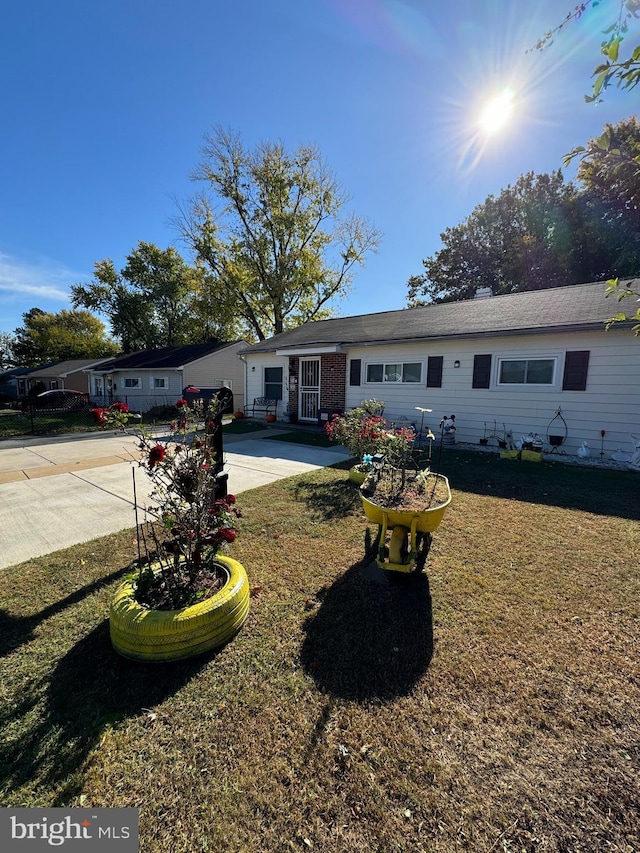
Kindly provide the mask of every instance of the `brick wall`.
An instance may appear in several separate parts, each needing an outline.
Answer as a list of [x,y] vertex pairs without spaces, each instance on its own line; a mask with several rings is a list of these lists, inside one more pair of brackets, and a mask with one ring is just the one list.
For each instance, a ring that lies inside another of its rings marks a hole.
[[321,379],[320,408],[333,408],[344,410],[345,406],[346,380],[346,353],[334,353],[321,355]]

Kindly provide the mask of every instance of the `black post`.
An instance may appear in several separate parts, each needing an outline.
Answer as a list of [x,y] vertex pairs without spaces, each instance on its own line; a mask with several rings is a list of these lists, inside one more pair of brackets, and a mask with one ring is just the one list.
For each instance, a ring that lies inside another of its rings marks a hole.
[[206,421],[205,431],[209,448],[213,451],[213,461],[211,473],[214,478],[213,491],[213,500],[220,499],[227,497],[227,490],[228,474],[224,473],[222,418],[225,412],[232,411],[233,405],[233,394],[229,388],[223,387],[215,390],[211,397],[205,417]]

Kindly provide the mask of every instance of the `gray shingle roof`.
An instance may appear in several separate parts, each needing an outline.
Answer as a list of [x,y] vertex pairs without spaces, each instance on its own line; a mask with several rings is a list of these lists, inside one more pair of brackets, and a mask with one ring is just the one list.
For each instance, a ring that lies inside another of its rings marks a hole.
[[361,343],[405,341],[451,338],[464,338],[486,335],[524,334],[574,330],[603,329],[604,321],[621,310],[614,298],[605,298],[606,282],[593,283],[423,306],[392,311],[310,322],[250,347],[246,352],[255,353],[317,345],[353,345]]
[[110,372],[115,370],[144,369],[177,368],[222,349],[231,346],[233,342],[211,342],[207,343],[145,350],[122,356],[100,365],[99,372]]
[[61,377],[73,372],[82,370],[106,361],[109,359],[92,358],[90,359],[75,359],[49,363],[49,364],[30,370],[29,373],[30,377],[35,378],[39,376],[56,376]]

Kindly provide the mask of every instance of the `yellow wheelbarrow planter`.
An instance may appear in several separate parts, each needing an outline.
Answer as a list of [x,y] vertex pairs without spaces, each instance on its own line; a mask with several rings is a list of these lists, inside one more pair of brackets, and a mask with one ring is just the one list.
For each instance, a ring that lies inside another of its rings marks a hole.
[[[379,545],[377,563],[383,569],[407,573],[414,571],[422,543],[426,547],[425,558],[431,543],[431,535],[438,527],[451,500],[451,494],[448,479],[443,475],[436,475],[446,487],[447,499],[432,508],[419,511],[385,508],[361,495],[364,512],[368,519],[379,526]],[[387,530],[391,530],[390,540],[387,546],[386,537]]]

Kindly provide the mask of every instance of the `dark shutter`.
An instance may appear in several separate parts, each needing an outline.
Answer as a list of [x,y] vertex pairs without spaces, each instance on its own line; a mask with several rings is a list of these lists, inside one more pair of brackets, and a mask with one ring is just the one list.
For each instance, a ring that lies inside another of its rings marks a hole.
[[576,391],[582,391],[586,390],[587,375],[590,351],[567,351],[565,357],[563,384],[563,390]]
[[492,354],[474,355],[473,377],[472,382],[472,388],[484,389],[490,387],[491,365]]
[[443,356],[429,356],[428,358],[426,387],[442,387],[443,360]]
[[361,386],[361,359],[351,359],[350,364],[350,375],[349,382],[350,386]]

